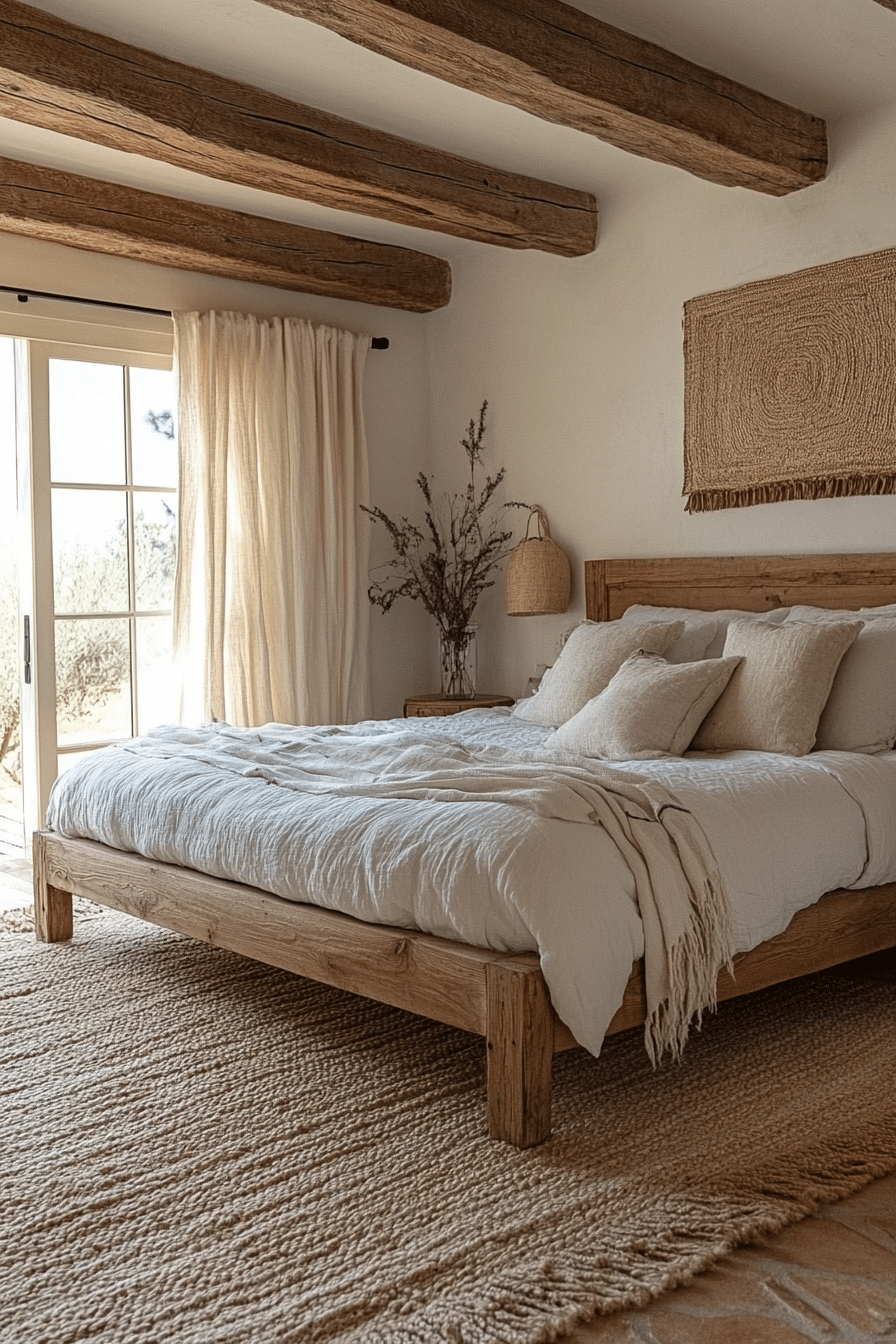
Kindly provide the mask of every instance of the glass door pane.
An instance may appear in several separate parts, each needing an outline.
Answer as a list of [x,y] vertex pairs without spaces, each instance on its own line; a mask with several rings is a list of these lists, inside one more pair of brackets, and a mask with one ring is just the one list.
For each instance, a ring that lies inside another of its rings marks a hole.
[[49,363],[50,426],[50,471],[53,482],[125,484],[124,369],[122,365],[50,358]]
[[178,487],[178,465],[175,420],[175,383],[172,371],[130,367],[129,374],[130,429],[133,482],[138,486]]
[[172,609],[176,552],[177,498],[175,494],[142,491],[134,494],[134,567],[137,611],[146,612]]
[[172,622],[170,616],[139,618],[136,623],[137,708],[139,731],[143,733],[160,724],[174,721],[176,707],[172,682]]
[[21,756],[20,653],[18,594],[17,521],[17,481],[16,466],[14,344],[11,338],[0,337],[0,852],[22,849],[25,843]]
[[129,619],[56,619],[56,651],[57,743],[59,748],[83,743],[125,739],[132,735],[130,623]]
[[126,612],[129,608],[127,539],[127,497],[124,491],[79,490],[54,487],[52,491],[52,519],[55,614],[83,614],[105,611]]

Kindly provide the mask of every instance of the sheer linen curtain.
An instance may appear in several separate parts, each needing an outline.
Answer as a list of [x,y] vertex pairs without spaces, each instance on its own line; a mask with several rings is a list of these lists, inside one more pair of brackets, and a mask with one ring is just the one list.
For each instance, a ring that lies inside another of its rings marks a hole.
[[182,681],[181,721],[188,724],[218,719],[244,727],[272,721],[306,724],[352,722],[369,715],[367,570],[370,532],[359,505],[368,499],[367,453],[362,412],[362,382],[370,338],[297,319],[264,319],[228,312],[175,313],[175,366],[179,382],[180,518],[174,618],[174,659]]

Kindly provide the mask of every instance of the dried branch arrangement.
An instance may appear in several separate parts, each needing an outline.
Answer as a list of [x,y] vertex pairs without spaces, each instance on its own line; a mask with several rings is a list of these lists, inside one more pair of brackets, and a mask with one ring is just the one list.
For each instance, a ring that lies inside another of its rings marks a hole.
[[507,554],[512,533],[505,520],[510,509],[529,507],[516,501],[499,504],[494,498],[506,475],[503,467],[492,477],[482,463],[487,406],[484,400],[477,421],[471,419],[466,436],[461,441],[469,463],[469,480],[463,491],[434,498],[431,479],[421,471],[416,478],[425,503],[423,528],[401,515],[396,522],[379,507],[361,506],[372,519],[386,528],[396,555],[382,567],[390,571],[386,577],[374,580],[368,591],[370,601],[386,613],[400,596],[420,601],[437,623],[445,643],[461,646],[464,642],[481,593],[494,584],[493,573]]

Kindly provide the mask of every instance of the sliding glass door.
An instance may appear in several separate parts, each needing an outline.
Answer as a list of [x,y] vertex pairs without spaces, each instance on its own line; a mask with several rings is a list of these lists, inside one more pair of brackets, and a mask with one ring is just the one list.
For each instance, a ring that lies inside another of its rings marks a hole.
[[163,357],[117,354],[94,347],[20,340],[15,343],[17,428],[19,603],[18,615],[25,825],[28,831],[40,823],[55,774],[96,748],[128,738],[174,715],[176,704],[170,661],[177,504],[174,378]]

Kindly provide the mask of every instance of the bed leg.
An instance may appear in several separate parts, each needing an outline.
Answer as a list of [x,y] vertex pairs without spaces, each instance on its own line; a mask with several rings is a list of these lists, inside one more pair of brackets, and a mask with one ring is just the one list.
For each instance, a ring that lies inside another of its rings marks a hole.
[[510,958],[486,965],[487,1004],[488,1125],[490,1137],[502,1140],[521,1148],[532,1147],[548,1139],[551,1132],[551,1070],[553,1051],[553,1022],[548,991],[540,970],[528,958],[522,963]]
[[49,942],[61,942],[71,939],[73,930],[72,894],[49,884],[47,880],[45,855],[42,835],[36,831],[33,842],[33,879],[35,936],[38,941]]

